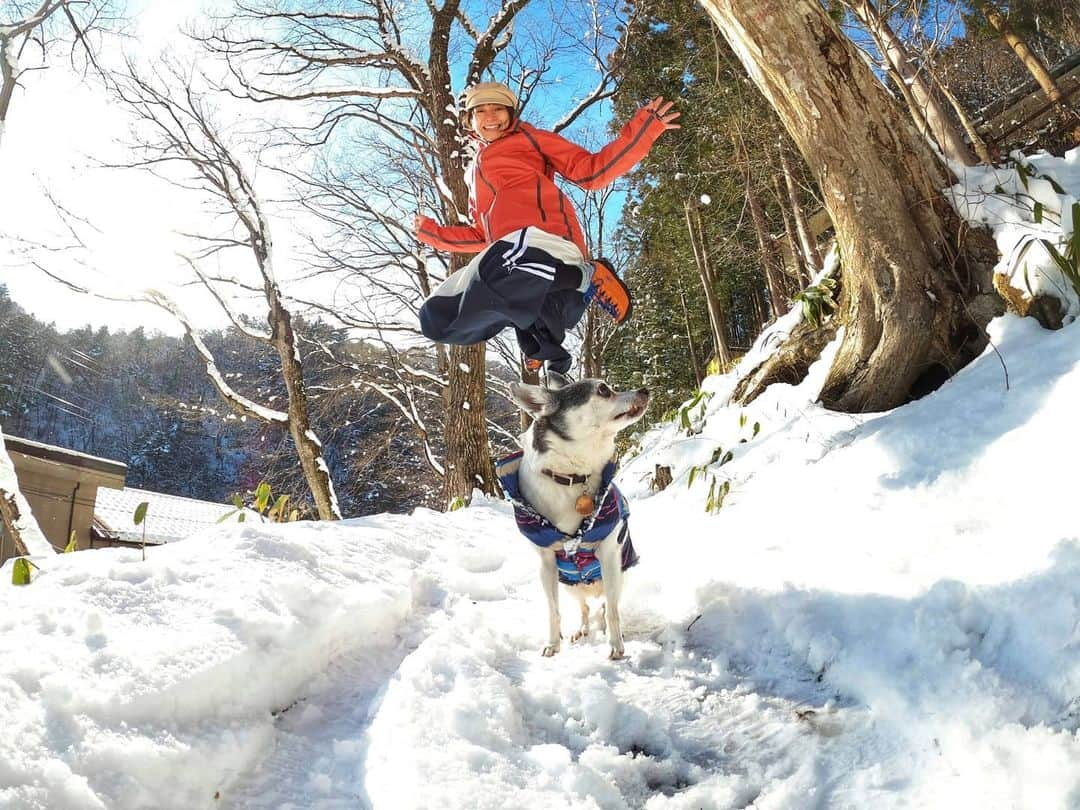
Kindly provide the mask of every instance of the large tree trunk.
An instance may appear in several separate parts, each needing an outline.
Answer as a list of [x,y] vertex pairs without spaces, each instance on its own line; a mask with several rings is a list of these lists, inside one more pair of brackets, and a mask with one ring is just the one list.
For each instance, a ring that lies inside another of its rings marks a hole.
[[[449,352],[448,383],[443,395],[445,410],[445,456],[443,490],[443,502],[446,509],[456,502],[470,502],[474,488],[491,495],[499,492],[487,432],[486,407],[486,345],[477,344],[470,346],[451,346]],[[459,223],[459,213],[468,211],[468,190],[461,156],[460,125],[444,111],[455,109],[455,100],[450,91],[452,85],[448,58],[429,59],[432,70],[432,121],[436,127],[436,147],[441,176],[453,197],[452,205],[444,199],[444,222]],[[454,17],[441,12],[437,17],[432,36],[433,49],[444,48]],[[467,264],[466,258],[455,254],[451,259],[450,271],[455,273]]]
[[9,52],[13,52],[15,45],[11,38],[0,34],[0,144],[2,144],[4,130],[10,103],[16,83],[16,77],[14,67],[14,59],[9,56]]
[[971,151],[934,92],[925,74],[917,69],[913,58],[871,0],[851,0],[851,10],[870,34],[885,60],[909,89],[913,103],[912,114],[924,120],[932,137],[946,158],[964,165],[975,165]]
[[490,494],[495,491],[494,469],[487,437],[485,394],[486,347],[483,343],[469,346],[453,346],[450,350],[449,382],[444,393],[446,412],[445,428],[446,460],[443,495],[445,504],[449,507],[458,499],[468,503],[474,488]]
[[946,182],[930,151],[817,0],[700,0],[783,122],[810,167],[824,195],[843,257],[839,317],[845,334],[819,398],[828,408],[863,412],[893,408],[938,382],[972,357],[986,344],[980,327],[966,314],[962,296],[989,287],[989,268],[979,268],[979,278],[973,281],[962,245],[961,224],[940,191]]

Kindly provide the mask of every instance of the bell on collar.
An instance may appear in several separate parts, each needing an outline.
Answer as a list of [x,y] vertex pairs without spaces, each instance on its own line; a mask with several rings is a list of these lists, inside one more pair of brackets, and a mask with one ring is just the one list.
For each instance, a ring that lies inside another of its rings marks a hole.
[[585,516],[592,514],[595,508],[595,504],[592,496],[586,493],[579,496],[575,502],[575,509],[578,514]]

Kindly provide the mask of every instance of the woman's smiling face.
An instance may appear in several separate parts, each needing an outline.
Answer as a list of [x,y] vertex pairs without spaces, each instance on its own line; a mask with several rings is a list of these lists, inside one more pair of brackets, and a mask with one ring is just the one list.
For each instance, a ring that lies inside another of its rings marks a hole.
[[486,142],[490,143],[505,135],[510,126],[511,120],[511,112],[509,108],[498,104],[483,104],[471,109],[471,120],[473,131]]

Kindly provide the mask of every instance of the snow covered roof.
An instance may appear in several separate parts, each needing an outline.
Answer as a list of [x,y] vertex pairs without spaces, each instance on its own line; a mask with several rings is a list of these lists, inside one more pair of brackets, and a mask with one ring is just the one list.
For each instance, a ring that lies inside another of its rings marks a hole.
[[46,461],[64,464],[70,467],[75,467],[113,477],[119,476],[121,482],[126,473],[126,464],[117,461],[91,455],[70,449],[17,437],[5,434],[4,439],[7,450]]
[[156,545],[177,541],[215,526],[221,517],[235,510],[231,504],[216,503],[128,487],[119,490],[99,489],[94,510],[93,528],[100,536],[127,542],[143,542],[143,526],[134,524],[134,515],[139,503],[148,502],[146,517],[146,544]]

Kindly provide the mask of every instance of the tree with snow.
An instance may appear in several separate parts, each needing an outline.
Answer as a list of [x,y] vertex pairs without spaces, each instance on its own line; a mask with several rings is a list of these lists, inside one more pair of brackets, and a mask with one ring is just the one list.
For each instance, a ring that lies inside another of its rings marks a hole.
[[251,328],[234,310],[216,282],[243,289],[245,285],[230,279],[214,280],[191,257],[184,257],[192,272],[217,301],[235,328],[269,346],[277,353],[287,394],[287,409],[283,411],[259,404],[231,387],[217,368],[217,363],[186,314],[162,293],[149,291],[148,300],[168,312],[184,326],[187,337],[205,361],[207,372],[219,393],[230,407],[245,415],[287,427],[321,520],[342,518],[321,444],[312,427],[298,338],[291,313],[276,276],[270,221],[248,169],[221,133],[208,104],[192,86],[192,79],[175,68],[170,77],[182,89],[174,95],[162,82],[144,77],[129,63],[127,76],[117,85],[118,94],[147,128],[139,147],[144,157],[134,165],[154,170],[164,164],[177,166],[234,217],[237,236],[195,235],[206,246],[198,258],[205,258],[227,248],[238,247],[250,250],[258,273],[258,282],[246,288],[261,294],[266,306],[267,330]]
[[[997,256],[987,235],[964,225],[941,192],[947,183],[941,167],[850,42],[816,0],[700,0],[778,115],[816,177],[835,227],[841,264],[839,318],[844,334],[821,394],[822,403],[837,410],[874,411],[893,407],[934,388],[978,354],[987,343],[984,326],[1003,306],[990,289],[990,269]],[[741,393],[751,398],[772,380],[800,379],[830,335],[824,330],[805,323],[791,334],[787,346],[754,371]]]
[[[312,10],[261,1],[238,4],[238,13],[202,41],[229,60],[235,93],[260,102],[285,101],[320,105],[320,121],[309,138],[320,145],[340,135],[350,148],[379,158],[356,179],[355,201],[339,193],[337,201],[350,207],[362,227],[387,235],[388,248],[381,257],[369,255],[357,270],[375,279],[373,295],[392,297],[398,306],[408,292],[412,308],[435,287],[433,261],[402,241],[411,229],[411,210],[436,208],[443,222],[458,223],[468,210],[465,137],[458,105],[458,92],[491,74],[497,66],[515,81],[520,95],[527,96],[563,49],[547,45],[558,34],[555,28],[537,32],[528,49],[514,51],[514,23],[532,0],[510,0],[469,9],[459,0],[405,6],[385,0],[364,0],[347,9]],[[485,346],[477,344],[442,351],[445,459],[437,469],[443,476],[444,503],[469,498],[474,488],[490,493],[497,489],[486,430]],[[572,121],[583,108],[611,94],[610,77],[602,71],[595,87],[565,119]],[[451,256],[446,272],[453,273],[465,265],[465,256]],[[371,138],[356,138],[356,122],[370,126]],[[333,167],[323,175],[334,179],[343,172]],[[455,91],[455,76],[463,74],[463,85]],[[384,281],[388,270],[398,274],[393,282]],[[390,329],[385,311],[379,329]],[[331,186],[340,193],[343,185],[335,179]],[[589,8],[570,18],[591,15]],[[430,381],[417,378],[417,387]]]
[[93,30],[105,27],[115,21],[111,0],[36,0],[32,2],[11,0],[3,4],[0,12],[9,19],[0,19],[0,144],[3,139],[4,126],[7,119],[15,89],[26,72],[32,69],[25,64],[27,49],[39,50],[43,60],[56,41],[70,41],[73,53],[81,50],[89,64],[96,66],[94,51],[88,37]]

